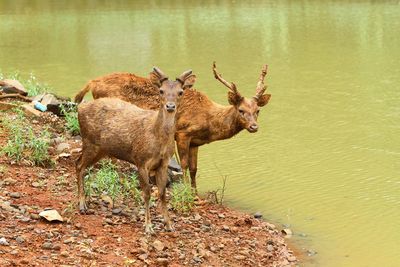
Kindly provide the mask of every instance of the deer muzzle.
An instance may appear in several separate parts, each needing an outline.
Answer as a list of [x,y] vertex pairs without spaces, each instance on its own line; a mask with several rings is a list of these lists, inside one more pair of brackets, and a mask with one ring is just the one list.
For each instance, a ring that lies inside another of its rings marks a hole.
[[176,107],[175,103],[171,102],[167,102],[169,103],[166,103],[166,110],[169,112],[174,112],[176,108]]

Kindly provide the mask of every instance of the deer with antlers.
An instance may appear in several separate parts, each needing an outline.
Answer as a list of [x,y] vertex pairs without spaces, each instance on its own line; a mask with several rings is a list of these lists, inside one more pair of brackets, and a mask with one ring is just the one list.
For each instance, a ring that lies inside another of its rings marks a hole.
[[[213,68],[214,77],[229,89],[228,94],[228,101],[230,105],[224,106],[216,103],[211,100],[204,94],[192,88],[185,90],[176,117],[176,126],[175,139],[182,168],[185,172],[189,169],[192,187],[197,191],[196,178],[199,146],[219,140],[228,139],[237,134],[244,129],[251,133],[257,132],[258,128],[257,120],[259,115],[259,109],[267,104],[271,96],[270,94],[265,94],[266,88],[264,81],[267,71],[267,65],[263,66],[256,88],[256,92],[254,96],[250,98],[243,97],[239,92],[235,84],[227,81],[218,73],[214,61]],[[111,74],[89,82],[78,94],[75,99],[78,103],[88,91],[92,91],[93,98],[106,97],[119,97],[136,105],[142,108],[152,109],[159,106],[159,98],[158,91],[153,86],[153,72],[148,79],[129,74],[121,74]]]

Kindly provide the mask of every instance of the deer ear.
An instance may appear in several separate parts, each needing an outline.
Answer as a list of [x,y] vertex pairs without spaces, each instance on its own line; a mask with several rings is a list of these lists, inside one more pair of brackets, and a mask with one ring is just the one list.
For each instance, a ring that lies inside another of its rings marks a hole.
[[260,107],[264,106],[268,103],[271,96],[270,94],[265,94],[261,96],[255,101],[257,101],[257,105]]
[[232,105],[236,106],[240,105],[240,104],[243,100],[243,98],[239,93],[230,91],[228,93],[228,102]]
[[192,88],[196,80],[196,75],[192,75],[194,74],[191,75],[185,79],[184,83],[182,87],[183,90],[187,89]]

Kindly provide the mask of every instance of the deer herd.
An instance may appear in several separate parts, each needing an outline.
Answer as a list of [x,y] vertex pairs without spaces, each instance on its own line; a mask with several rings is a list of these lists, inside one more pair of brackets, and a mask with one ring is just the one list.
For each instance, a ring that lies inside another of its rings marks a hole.
[[[89,81],[86,85],[75,97],[75,102],[79,103],[78,108],[78,118],[81,130],[82,142],[82,153],[76,163],[79,203],[79,209],[84,214],[86,210],[86,204],[84,190],[84,175],[86,168],[92,166],[102,158],[107,156],[130,162],[137,166],[140,185],[145,205],[145,233],[153,233],[150,216],[149,205],[151,190],[149,179],[150,173],[155,173],[162,213],[167,230],[173,230],[167,207],[166,192],[168,163],[175,151],[175,141],[184,175],[189,170],[192,189],[197,192],[196,177],[199,146],[218,140],[228,139],[245,129],[251,133],[258,131],[257,120],[260,108],[267,104],[271,95],[265,94],[266,86],[263,81],[267,73],[267,65],[263,66],[256,88],[255,96],[249,98],[243,97],[239,92],[235,84],[227,81],[218,73],[214,62],[212,70],[215,78],[228,88],[228,101],[230,105],[224,106],[216,103],[211,100],[203,93],[192,88],[197,77],[189,70],[184,72],[174,80],[170,80],[167,75],[155,66],[147,79],[130,73],[116,73],[108,75]],[[81,103],[85,95],[91,90],[94,100],[89,102]]]

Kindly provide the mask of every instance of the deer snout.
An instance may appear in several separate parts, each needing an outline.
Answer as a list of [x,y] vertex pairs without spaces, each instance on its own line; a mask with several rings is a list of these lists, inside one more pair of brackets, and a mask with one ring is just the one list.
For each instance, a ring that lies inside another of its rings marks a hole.
[[171,102],[169,102],[166,104],[166,108],[168,112],[172,112],[175,111],[176,107],[175,103]]
[[257,124],[254,124],[250,125],[248,130],[252,133],[257,132],[258,128],[258,125]]

